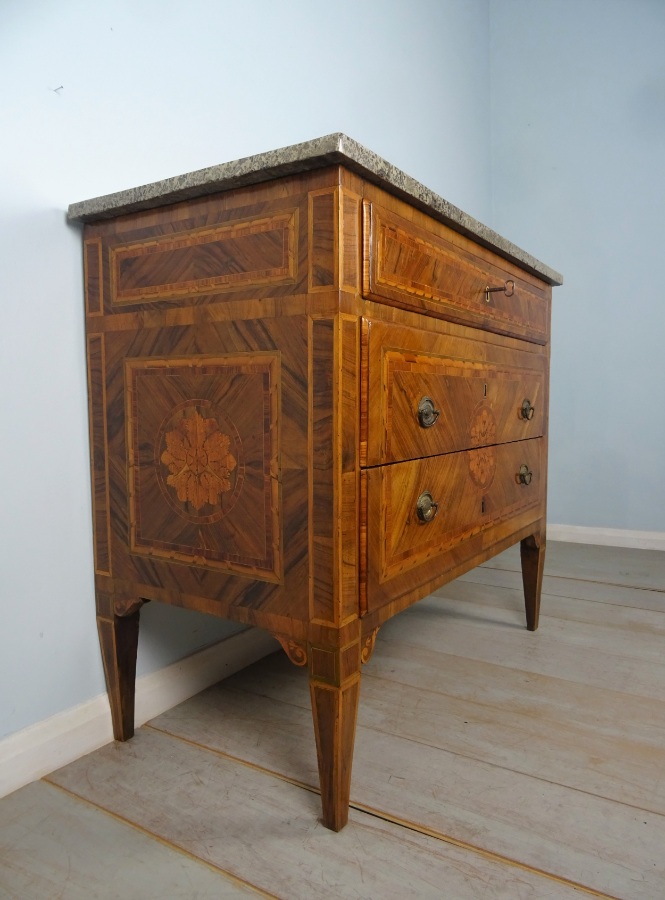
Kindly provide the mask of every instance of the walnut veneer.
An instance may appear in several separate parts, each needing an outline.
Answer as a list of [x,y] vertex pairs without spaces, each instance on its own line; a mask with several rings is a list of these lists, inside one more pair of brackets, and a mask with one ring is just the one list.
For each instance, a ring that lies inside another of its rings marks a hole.
[[133,735],[134,683],[140,606],[151,599],[265,628],[276,636],[293,662],[308,669],[318,754],[324,823],[338,831],[347,821],[353,747],[362,663],[369,660],[379,626],[400,610],[517,541],[521,541],[527,628],[536,629],[545,549],[548,373],[551,279],[441,222],[442,217],[353,166],[325,159],[280,176],[269,170],[258,183],[224,188],[182,200],[167,196],[119,214],[112,207],[89,218],[84,237],[97,615],[115,736],[122,741]]

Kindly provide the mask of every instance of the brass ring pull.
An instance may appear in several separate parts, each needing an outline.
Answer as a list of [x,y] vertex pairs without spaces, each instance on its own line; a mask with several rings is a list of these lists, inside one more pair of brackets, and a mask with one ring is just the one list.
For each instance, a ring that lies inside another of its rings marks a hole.
[[529,399],[524,399],[521,407],[520,414],[523,419],[529,421],[533,418],[534,413],[535,409],[531,404]]
[[419,423],[422,428],[428,428],[433,426],[436,422],[440,414],[440,411],[436,409],[434,403],[431,398],[424,396],[420,401],[418,405],[417,415]]
[[497,292],[503,293],[508,297],[513,296],[515,285],[513,280],[509,279],[504,282],[504,285],[492,287],[488,286],[485,289],[485,303],[491,303],[491,294]]
[[522,484],[527,486],[532,482],[533,473],[529,470],[528,465],[524,464],[520,466],[519,471],[516,476],[516,480],[518,484]]
[[416,505],[417,514],[420,522],[425,524],[432,521],[436,516],[438,512],[438,503],[435,502],[432,495],[429,491],[424,491],[418,498]]

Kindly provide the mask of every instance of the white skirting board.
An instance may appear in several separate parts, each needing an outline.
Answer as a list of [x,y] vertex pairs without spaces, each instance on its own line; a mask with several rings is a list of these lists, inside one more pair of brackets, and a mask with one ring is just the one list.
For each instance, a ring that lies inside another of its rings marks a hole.
[[[8,736],[0,742],[0,798],[21,787],[112,741],[111,715],[107,695],[103,694]],[[266,632],[258,629],[248,629],[158,671],[138,678],[136,682],[135,721],[136,727],[279,648],[278,642]]]
[[633,531],[620,529],[552,524],[547,523],[547,540],[636,549],[645,549],[665,551],[665,532],[647,531]]

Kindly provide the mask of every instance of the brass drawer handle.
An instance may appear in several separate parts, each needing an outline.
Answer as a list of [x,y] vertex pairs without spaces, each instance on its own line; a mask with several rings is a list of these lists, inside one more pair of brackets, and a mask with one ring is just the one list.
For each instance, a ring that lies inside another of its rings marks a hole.
[[491,301],[491,294],[497,292],[503,292],[508,298],[514,294],[514,289],[515,285],[513,280],[508,280],[501,286],[496,286],[492,287],[488,286],[485,289],[485,302],[489,304]]
[[529,421],[532,419],[535,411],[534,407],[531,404],[529,399],[524,399],[521,407],[520,414],[523,419]]
[[528,465],[524,464],[520,466],[519,471],[516,476],[516,480],[518,484],[528,485],[532,482],[533,473],[529,470]]
[[422,428],[428,428],[433,426],[439,417],[440,411],[436,409],[434,403],[430,397],[423,396],[418,405],[417,415],[419,423]]
[[421,523],[427,523],[433,520],[436,516],[438,512],[438,503],[435,502],[432,495],[429,491],[424,491],[418,498],[416,506],[418,518]]

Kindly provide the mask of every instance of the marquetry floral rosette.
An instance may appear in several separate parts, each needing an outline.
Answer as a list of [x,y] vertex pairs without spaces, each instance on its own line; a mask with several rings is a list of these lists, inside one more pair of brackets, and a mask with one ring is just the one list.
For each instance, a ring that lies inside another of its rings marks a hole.
[[199,511],[205,504],[217,505],[221,494],[231,490],[230,476],[237,464],[235,457],[229,452],[230,438],[219,430],[219,425],[214,418],[204,418],[196,411],[192,417],[181,419],[174,429],[165,434],[166,448],[160,459],[171,471],[166,480],[176,491],[179,501],[190,504]]
[[240,445],[231,422],[220,425],[220,415],[198,400],[176,407],[162,427],[157,443],[160,486],[171,506],[182,516],[194,522],[211,523],[229,512],[238,495],[242,480],[239,470],[238,450]]
[[469,434],[471,445],[475,448],[468,451],[468,464],[470,476],[475,485],[483,491],[487,491],[491,485],[496,471],[496,452],[495,447],[497,431],[496,421],[491,407],[486,402],[482,402],[476,406],[471,418],[469,428]]

